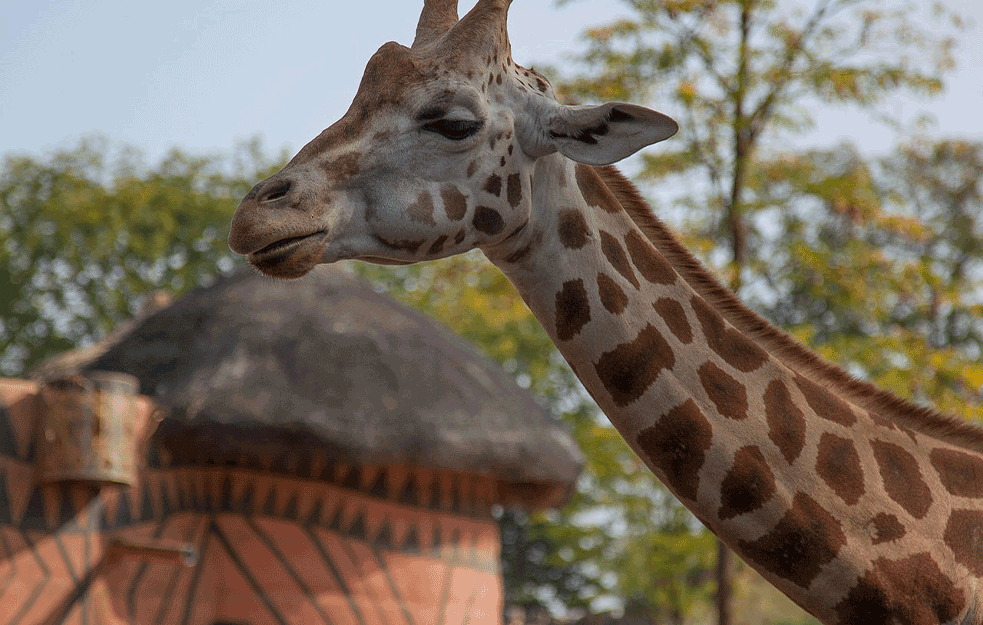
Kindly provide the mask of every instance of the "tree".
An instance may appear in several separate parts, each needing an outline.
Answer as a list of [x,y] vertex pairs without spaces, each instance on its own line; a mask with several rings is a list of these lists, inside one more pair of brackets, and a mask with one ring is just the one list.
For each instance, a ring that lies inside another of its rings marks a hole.
[[153,169],[147,168],[133,148],[111,146],[105,139],[89,138],[70,149],[59,149],[44,159],[8,155],[3,160],[0,184],[0,375],[20,375],[48,356],[93,341],[136,311],[143,296],[160,287],[178,294],[206,282],[232,266],[233,256],[225,241],[228,219],[240,199],[256,181],[274,172],[279,165],[264,156],[258,140],[240,146],[231,161],[210,157],[192,157],[175,149]]
[[983,145],[954,140],[935,142],[916,141],[903,145],[892,154],[868,163],[850,146],[794,156],[784,155],[760,166],[754,177],[760,203],[769,205],[777,239],[789,243],[771,254],[770,277],[775,289],[784,295],[768,309],[772,317],[849,369],[905,397],[934,404],[945,412],[979,418],[983,382],[981,304],[976,295],[983,286],[983,187],[978,172],[983,163]]
[[[931,96],[942,90],[942,76],[952,65],[953,32],[962,22],[936,4],[931,16],[945,25],[937,31],[924,19],[925,8],[908,3],[899,6],[876,0],[817,0],[810,9],[790,8],[771,0],[624,0],[632,16],[587,30],[585,51],[576,57],[583,71],[565,83],[562,90],[576,97],[651,103],[678,115],[683,131],[656,156],[645,156],[642,178],[665,189],[666,182],[685,182],[687,188],[666,204],[673,204],[689,243],[727,278],[733,289],[768,315],[768,305],[786,301],[777,285],[770,256],[779,246],[764,211],[775,206],[754,199],[755,172],[763,148],[798,134],[812,126],[811,105],[853,105],[875,114],[876,105],[899,91]],[[720,624],[728,623],[729,566],[727,550],[720,546],[718,558],[718,612]]]

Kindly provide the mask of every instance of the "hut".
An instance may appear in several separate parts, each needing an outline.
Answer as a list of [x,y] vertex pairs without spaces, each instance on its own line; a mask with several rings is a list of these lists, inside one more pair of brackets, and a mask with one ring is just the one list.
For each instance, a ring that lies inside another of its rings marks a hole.
[[[49,622],[235,624],[295,623],[417,625],[499,624],[503,619],[498,530],[491,513],[494,505],[555,506],[565,501],[579,471],[581,456],[571,437],[508,374],[453,333],[337,269],[324,268],[299,281],[285,284],[247,272],[233,273],[141,319],[100,347],[56,360],[45,369],[55,380],[99,378],[109,371],[136,378],[141,395],[131,428],[142,463],[129,481],[38,480],[33,448],[39,436],[28,423],[51,404],[29,399],[36,390],[21,382],[6,382],[8,410],[0,414],[0,594],[0,606],[24,613],[17,623]],[[16,597],[3,591],[5,578],[22,580]],[[59,592],[44,594],[57,575]],[[162,408],[167,417],[154,418],[153,404]]]

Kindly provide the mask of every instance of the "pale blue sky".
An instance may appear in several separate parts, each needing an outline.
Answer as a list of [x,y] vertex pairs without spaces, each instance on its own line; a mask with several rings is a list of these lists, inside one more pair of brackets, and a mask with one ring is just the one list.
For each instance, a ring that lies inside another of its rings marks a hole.
[[[386,40],[410,43],[421,3],[413,0],[367,0],[359,3],[334,0],[169,0],[165,2],[134,2],[130,0],[0,0],[0,154],[15,152],[40,153],[56,146],[70,145],[79,136],[96,133],[140,147],[152,161],[174,145],[193,152],[229,152],[236,140],[260,134],[271,149],[285,145],[293,152],[346,111],[368,57]],[[564,54],[575,51],[578,34],[586,27],[606,22],[623,10],[617,0],[582,0],[557,9],[552,0],[516,0],[509,16],[514,56],[520,64],[547,63],[562,66]],[[964,15],[974,16],[976,24],[961,39],[958,70],[945,97],[925,102],[896,99],[889,106],[907,116],[926,110],[939,120],[931,135],[966,135],[983,140],[983,1],[951,0],[948,4]],[[819,114],[819,127],[808,141],[826,145],[847,137],[869,150],[885,150],[894,142],[892,133],[871,123],[866,116],[839,111]],[[462,13],[472,3],[462,0]]]

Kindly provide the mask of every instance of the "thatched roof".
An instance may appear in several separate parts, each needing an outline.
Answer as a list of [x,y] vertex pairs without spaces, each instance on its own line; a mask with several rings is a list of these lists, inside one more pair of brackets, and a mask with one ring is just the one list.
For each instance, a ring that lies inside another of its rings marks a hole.
[[309,457],[312,450],[326,452],[333,461],[369,464],[405,464],[492,476],[529,494],[526,503],[555,502],[571,489],[583,459],[573,439],[528,392],[520,388],[504,370],[454,333],[422,314],[380,294],[340,269],[323,267],[296,282],[275,281],[248,270],[227,275],[210,287],[198,289],[136,323],[82,367],[88,370],[124,371],[140,379],[142,391],[173,410],[157,433],[160,444],[194,464],[236,464],[263,456]]

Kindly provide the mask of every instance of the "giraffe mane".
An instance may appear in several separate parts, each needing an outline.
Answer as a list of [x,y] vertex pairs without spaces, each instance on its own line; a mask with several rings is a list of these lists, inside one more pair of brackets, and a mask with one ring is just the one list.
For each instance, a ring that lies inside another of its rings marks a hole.
[[840,367],[829,362],[749,308],[710,272],[701,263],[654,213],[633,184],[613,166],[593,168],[635,223],[691,287],[738,330],[759,344],[790,369],[867,410],[893,420],[896,424],[935,438],[983,453],[983,429],[964,420],[914,403],[850,374]]

